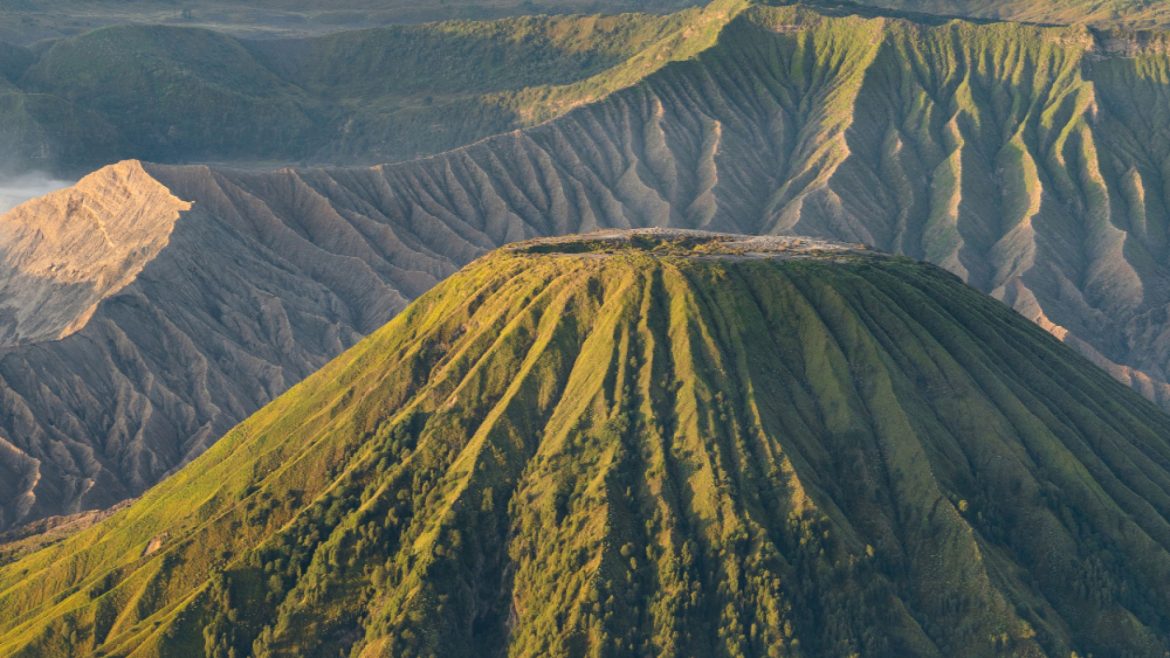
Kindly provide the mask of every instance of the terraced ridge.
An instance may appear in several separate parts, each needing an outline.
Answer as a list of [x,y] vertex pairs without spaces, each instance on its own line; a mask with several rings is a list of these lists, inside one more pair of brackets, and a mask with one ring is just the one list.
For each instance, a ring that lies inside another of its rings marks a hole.
[[[1161,405],[1170,404],[1170,284],[1167,267],[1170,57],[1162,36],[1093,32],[1086,29],[844,16],[804,8],[728,5],[708,8],[705,29],[664,55],[597,79],[547,88],[539,100],[566,113],[545,123],[416,161],[366,168],[305,168],[251,173],[222,168],[144,165],[144,171],[191,210],[181,212],[163,249],[64,340],[10,346],[0,358],[0,480],[8,506],[2,524],[101,506],[139,492],[205,448],[235,423],[394,315],[405,303],[486,250],[515,240],[599,229],[656,226],[815,236],[860,243],[940,264],[980,290],[999,298]],[[112,215],[132,216],[142,209],[96,192],[90,205]]]
[[420,298],[397,318],[244,422],[197,460],[129,506],[87,530],[0,568],[0,651],[9,656],[611,655],[718,656],[827,655],[1158,655],[1170,645],[1170,418],[1032,324],[938,268],[836,244],[804,240],[653,231],[520,243],[476,261]]

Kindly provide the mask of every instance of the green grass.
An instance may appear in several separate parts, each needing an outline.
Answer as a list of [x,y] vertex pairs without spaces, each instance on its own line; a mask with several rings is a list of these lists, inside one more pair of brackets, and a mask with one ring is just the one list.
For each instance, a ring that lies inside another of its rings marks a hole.
[[[34,113],[29,117],[43,129],[14,153],[43,167],[77,170],[128,157],[167,162],[202,160],[248,162],[323,160],[334,162],[386,162],[451,149],[564,111],[534,108],[550,89],[606,77],[610,82],[587,84],[589,97],[635,82],[658,66],[644,62],[693,53],[708,27],[694,37],[692,27],[714,25],[702,9],[667,15],[524,17],[485,21],[460,21],[346,31],[321,37],[247,40],[200,28],[140,25],[107,27],[53,42],[36,50],[4,46],[0,53],[0,92],[50,98],[71,110],[68,114]],[[553,105],[565,105],[565,92],[559,92]],[[94,126],[92,136],[79,128]]]
[[411,305],[401,316],[234,429],[204,455],[109,520],[0,569],[0,653],[13,656],[476,655],[499,650],[515,655],[1065,655],[1125,651],[1146,656],[1170,647],[1170,419],[1031,324],[935,267],[864,253],[790,252],[775,258],[751,258],[703,240],[645,236],[624,243],[600,241],[507,248],[480,259]]

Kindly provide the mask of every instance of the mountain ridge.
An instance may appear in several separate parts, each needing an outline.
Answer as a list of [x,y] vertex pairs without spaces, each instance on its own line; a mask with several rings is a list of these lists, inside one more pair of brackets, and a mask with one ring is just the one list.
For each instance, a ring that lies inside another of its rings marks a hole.
[[953,0],[862,0],[856,4],[891,10],[902,10],[943,16],[1058,25],[1087,25],[1101,28],[1158,31],[1170,26],[1170,12],[1161,2],[1146,0],[1124,0],[1073,2],[1050,1],[1039,2],[1012,0],[978,0],[957,2]]
[[[688,59],[668,62],[637,83],[543,123],[423,159],[368,168],[296,168],[267,172],[200,166],[144,165],[147,172],[178,198],[193,204],[142,284],[106,300],[76,339],[11,351],[0,357],[0,388],[14,413],[0,419],[0,433],[10,445],[7,482],[31,482],[30,460],[41,460],[40,505],[31,516],[7,511],[4,524],[111,503],[139,492],[204,448],[235,423],[381,324],[411,300],[470,260],[500,244],[544,235],[650,226],[798,234],[855,242],[941,264],[1053,332],[1150,398],[1167,405],[1170,338],[1162,332],[1169,300],[1165,184],[1170,134],[1160,125],[1170,94],[1161,72],[1170,71],[1170,58],[1154,47],[1137,58],[1102,42],[1088,29],[834,16],[803,8],[751,7],[736,13],[709,48]],[[49,397],[26,372],[57,363],[43,381],[68,382],[69,396]],[[219,269],[258,283],[254,297],[238,294]],[[175,379],[174,354],[200,365],[195,374]],[[80,364],[119,373],[113,382],[78,373]],[[69,427],[48,427],[49,409],[69,409]],[[224,244],[240,250],[220,259],[216,251]]]
[[[2,215],[0,242],[6,246],[0,268],[0,295],[4,316],[15,312],[15,318],[7,318],[0,330],[0,348],[64,338],[84,326],[100,302],[130,284],[146,264],[165,248],[175,220],[191,206],[174,197],[137,162],[128,161],[98,170],[73,186],[30,201]],[[140,214],[110,212],[107,208],[140,208]],[[99,197],[103,197],[98,207],[85,207]],[[66,292],[62,289],[83,289],[77,293]],[[108,219],[118,220],[118,224],[106,225]]]
[[11,68],[0,106],[9,129],[0,135],[10,152],[3,165],[69,173],[119,159],[140,159],[176,163],[212,161],[245,165],[298,162],[370,164],[407,159],[446,150],[486,136],[532,123],[525,113],[554,116],[549,100],[572,103],[574,95],[604,93],[607,80],[640,77],[639,68],[686,53],[718,8],[742,3],[720,0],[709,7],[693,8],[665,16],[631,13],[614,16],[538,16],[381,27],[306,38],[246,39],[194,27],[135,25],[106,27],[49,43],[38,49],[0,49],[0,68]]
[[[684,59],[702,50],[725,18],[757,5],[762,12],[778,9],[749,1],[721,0],[669,14],[624,14],[616,16],[534,16],[485,21],[450,21],[421,25],[387,26],[300,38],[251,38],[183,24],[112,26],[64,38],[34,48],[0,47],[0,111],[8,128],[0,136],[12,162],[0,162],[6,168],[32,167],[70,176],[108,162],[131,158],[172,163],[205,162],[264,167],[285,164],[369,165],[438,153],[493,134],[530,126],[642,79],[665,59]],[[940,25],[949,20],[989,22],[970,14],[966,18],[867,4],[813,2],[810,10],[841,18],[854,15]],[[1165,47],[1165,31],[1096,25],[1084,27],[1097,40],[1132,56]],[[86,56],[95,50],[107,55],[97,59]]]

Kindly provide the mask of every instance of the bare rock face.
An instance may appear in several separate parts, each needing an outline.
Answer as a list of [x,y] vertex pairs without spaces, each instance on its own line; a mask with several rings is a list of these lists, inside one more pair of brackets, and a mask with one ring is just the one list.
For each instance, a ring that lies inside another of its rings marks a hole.
[[[803,9],[754,7],[729,17],[710,48],[555,120],[426,159],[378,167],[245,172],[199,166],[115,165],[78,186],[1,218],[0,251],[28,254],[4,279],[3,351],[0,355],[0,470],[4,524],[99,506],[136,494],[216,440],[225,430],[391,317],[405,304],[462,265],[495,246],[523,239],[612,228],[667,227],[755,234],[794,234],[863,244],[938,264],[1008,304],[1164,407],[1170,405],[1170,201],[1166,199],[1169,86],[1170,56],[1154,49],[1138,60],[1107,51],[1085,29],[953,23],[926,25],[886,18],[828,17]],[[115,228],[108,247],[98,227]],[[63,258],[74,253],[87,253],[87,263]],[[43,281],[28,282],[34,263]]]
[[121,290],[135,279],[145,265],[165,247],[177,217],[191,205],[179,199],[146,173],[139,162],[125,162],[96,171],[73,187],[32,200],[5,214],[0,222],[0,243],[5,246],[0,258],[0,346],[10,347],[66,337],[86,324],[99,302]]

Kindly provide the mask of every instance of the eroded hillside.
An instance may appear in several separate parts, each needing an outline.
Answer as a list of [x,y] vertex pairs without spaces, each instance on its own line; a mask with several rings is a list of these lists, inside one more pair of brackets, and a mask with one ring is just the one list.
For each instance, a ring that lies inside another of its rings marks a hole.
[[1037,322],[1152,399],[1168,404],[1170,367],[1167,170],[1170,160],[1169,57],[1154,35],[1139,41],[1072,28],[836,16],[801,8],[728,6],[707,17],[696,53],[674,62],[667,56],[618,78],[548,88],[540,98],[569,107],[600,88],[602,98],[545,123],[422,160],[370,168],[293,169],[258,174],[204,167],[146,166],[153,179],[192,208],[180,214],[168,243],[128,287],[100,303],[89,322],[65,340],[9,349],[0,364],[7,414],[0,419],[7,463],[33,511],[8,510],[6,521],[107,503],[140,490],[214,441],[224,430],[396,313],[404,304],[485,250],[513,240],[611,227],[665,226],[755,233],[795,233],[858,242],[938,263]]
[[64,338],[86,324],[99,303],[134,281],[145,266],[166,246],[175,221],[191,205],[174,197],[169,190],[145,172],[138,162],[129,162],[102,169],[71,188],[38,198],[4,215],[0,225],[0,241],[5,247],[0,259],[0,347],[7,348]]

